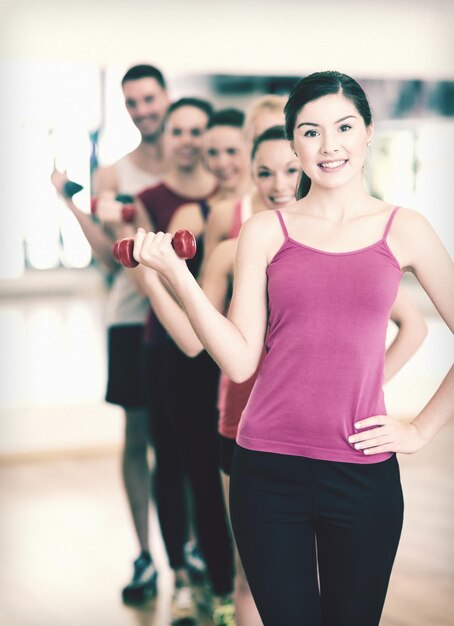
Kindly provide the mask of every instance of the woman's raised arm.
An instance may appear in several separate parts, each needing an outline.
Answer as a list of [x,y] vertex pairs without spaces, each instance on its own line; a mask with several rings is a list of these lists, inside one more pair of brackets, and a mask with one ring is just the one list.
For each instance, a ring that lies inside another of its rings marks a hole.
[[229,378],[236,382],[247,380],[257,368],[263,347],[267,321],[266,271],[267,263],[267,237],[263,236],[262,215],[247,221],[239,237],[237,256],[235,267],[235,284],[230,317],[226,318],[214,307],[187,268],[186,263],[177,257],[171,245],[171,235],[162,233],[152,234],[139,229],[135,239],[134,256],[139,262],[152,268],[161,273],[167,279],[186,313],[201,343]]

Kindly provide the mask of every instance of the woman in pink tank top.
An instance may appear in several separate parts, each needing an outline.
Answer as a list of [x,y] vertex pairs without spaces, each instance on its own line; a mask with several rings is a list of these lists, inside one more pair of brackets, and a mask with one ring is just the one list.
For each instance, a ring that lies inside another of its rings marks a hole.
[[404,271],[411,269],[449,326],[454,329],[454,267],[446,250],[426,219],[410,209],[398,209],[370,196],[364,189],[362,170],[374,129],[367,99],[358,82],[339,72],[318,72],[303,79],[293,88],[286,106],[286,133],[304,171],[295,205],[281,212],[262,212],[246,222],[240,235],[236,258],[234,292],[228,320],[215,310],[170,246],[170,235],[138,232],[134,254],[138,260],[160,272],[169,281],[200,340],[230,379],[240,382],[253,374],[266,340],[266,357],[240,423],[231,481],[231,508],[233,528],[243,563],[264,626],[378,626],[401,530],[403,505],[396,453],[415,453],[429,442],[451,417],[454,391],[452,368],[427,406],[409,423],[402,423],[386,413],[382,392],[386,324]]

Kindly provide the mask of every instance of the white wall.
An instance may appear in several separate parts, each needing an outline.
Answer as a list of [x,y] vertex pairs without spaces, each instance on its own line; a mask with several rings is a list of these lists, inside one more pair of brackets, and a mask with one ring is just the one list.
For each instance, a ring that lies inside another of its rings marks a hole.
[[84,0],[0,0],[0,57],[11,60],[68,60],[100,64],[151,62],[163,67],[168,74],[210,72],[301,74],[320,69],[337,69],[359,78],[389,77],[435,79],[452,79],[454,75],[454,46],[451,28],[454,16],[454,3],[449,0],[370,0],[366,1],[350,0],[280,0],[273,3],[264,0]]

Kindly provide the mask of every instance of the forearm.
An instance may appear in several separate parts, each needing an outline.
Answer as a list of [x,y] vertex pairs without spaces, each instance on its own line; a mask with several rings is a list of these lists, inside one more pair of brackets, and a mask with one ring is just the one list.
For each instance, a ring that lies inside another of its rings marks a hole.
[[400,325],[397,335],[386,351],[384,370],[384,381],[385,383],[391,379],[405,364],[415,353],[423,342],[427,334],[427,327],[422,318],[410,325],[406,324]]
[[435,436],[450,420],[453,416],[454,410],[454,366],[452,366],[437,391],[428,403],[416,418],[411,422],[417,429],[424,442],[427,443],[432,440]]
[[73,214],[78,222],[83,233],[92,249],[94,256],[102,262],[110,271],[115,269],[117,266],[112,256],[112,240],[103,230],[100,225],[93,222],[91,216],[79,209],[71,199],[65,199],[66,204]]

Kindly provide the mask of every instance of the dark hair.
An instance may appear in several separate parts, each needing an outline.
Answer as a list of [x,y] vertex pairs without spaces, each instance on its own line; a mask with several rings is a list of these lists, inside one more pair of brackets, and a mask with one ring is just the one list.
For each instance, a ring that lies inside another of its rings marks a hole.
[[261,143],[271,140],[287,140],[285,129],[283,125],[277,125],[267,129],[254,139],[251,155],[251,159],[253,160]]
[[173,112],[178,109],[187,106],[194,107],[199,109],[206,114],[206,115],[209,120],[213,112],[213,108],[211,104],[206,100],[194,97],[184,97],[170,104],[167,110],[165,115],[163,124],[165,125],[168,119]]
[[155,79],[162,88],[166,90],[166,83],[163,75],[161,71],[155,67],[150,65],[142,64],[131,67],[125,74],[121,82],[122,87],[128,81],[138,80],[144,78],[151,78]]
[[241,129],[244,125],[245,118],[245,114],[241,110],[234,108],[226,108],[213,112],[210,118],[207,126],[207,130],[214,127],[219,126],[227,126]]
[[[314,73],[300,80],[292,89],[284,109],[285,117],[285,127],[287,138],[293,141],[296,118],[305,104],[327,95],[341,94],[352,102],[363,119],[367,128],[372,123],[372,116],[367,98],[362,88],[353,78],[336,71],[324,71]],[[310,178],[302,171],[297,188],[296,197],[297,201],[306,196],[310,188],[311,183]]]

